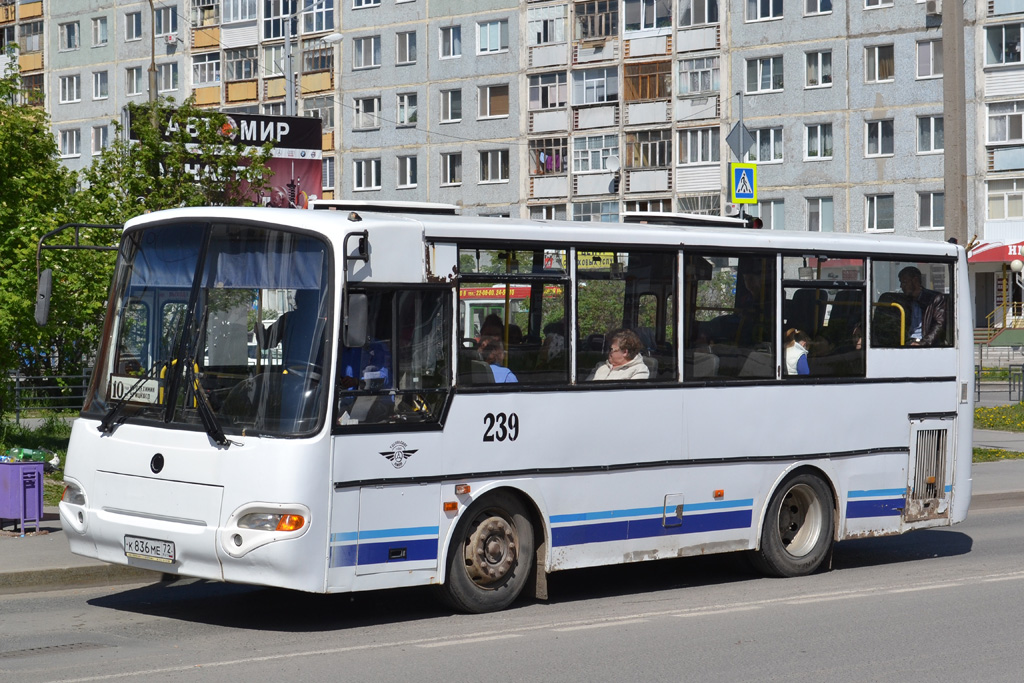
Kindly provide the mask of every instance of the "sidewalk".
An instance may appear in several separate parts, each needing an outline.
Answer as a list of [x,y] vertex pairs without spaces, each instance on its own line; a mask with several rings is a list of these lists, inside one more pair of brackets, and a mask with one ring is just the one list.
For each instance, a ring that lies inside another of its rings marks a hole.
[[[0,533],[0,594],[65,588],[88,585],[138,584],[159,582],[164,575],[158,572],[118,565],[112,565],[71,554],[56,508],[47,508],[39,531],[48,533],[33,534],[34,526],[28,524],[29,536],[11,535],[12,526],[9,521]],[[973,489],[972,508],[1024,505],[1024,459],[976,464],[972,468]],[[974,446],[1024,452],[1024,433],[974,430]],[[986,407],[1008,404],[1006,383],[987,383],[982,388],[982,398],[977,405]]]

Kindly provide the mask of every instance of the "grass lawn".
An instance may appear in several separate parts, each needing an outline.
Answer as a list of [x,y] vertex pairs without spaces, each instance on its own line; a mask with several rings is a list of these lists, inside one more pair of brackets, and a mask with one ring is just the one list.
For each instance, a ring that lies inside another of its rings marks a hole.
[[[986,429],[1002,431],[1024,432],[1024,405],[1020,404],[1008,405],[988,408],[984,407],[976,408],[974,428],[979,429]],[[974,448],[974,462],[988,462],[1000,460],[1024,458],[1024,453],[999,449]]]

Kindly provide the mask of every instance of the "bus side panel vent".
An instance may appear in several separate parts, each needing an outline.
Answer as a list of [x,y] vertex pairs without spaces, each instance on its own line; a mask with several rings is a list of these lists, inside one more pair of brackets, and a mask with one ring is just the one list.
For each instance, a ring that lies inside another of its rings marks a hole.
[[914,467],[906,512],[906,521],[914,521],[947,517],[949,509],[946,488],[946,480],[948,449],[948,429],[922,429],[916,432]]

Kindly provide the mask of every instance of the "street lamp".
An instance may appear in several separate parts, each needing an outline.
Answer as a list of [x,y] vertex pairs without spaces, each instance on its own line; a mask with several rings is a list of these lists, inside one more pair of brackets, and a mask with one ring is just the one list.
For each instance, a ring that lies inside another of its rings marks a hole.
[[[286,92],[286,115],[295,117],[297,108],[297,97],[295,92],[291,32],[291,23],[295,21],[299,14],[317,9],[325,0],[316,0],[312,2],[308,0],[301,0],[302,6],[285,19],[283,25],[284,37]],[[344,37],[339,33],[334,32],[322,37],[321,40],[329,44],[339,43]]]

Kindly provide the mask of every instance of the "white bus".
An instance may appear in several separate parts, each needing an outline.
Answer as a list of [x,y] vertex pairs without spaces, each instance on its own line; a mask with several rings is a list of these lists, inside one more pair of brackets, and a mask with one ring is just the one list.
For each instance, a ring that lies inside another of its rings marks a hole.
[[[457,609],[474,612],[503,609],[521,593],[544,597],[548,573],[576,568],[727,551],[748,551],[770,575],[801,576],[826,565],[835,541],[954,524],[966,518],[971,495],[972,335],[966,258],[960,246],[882,235],[839,235],[676,225],[549,222],[370,210],[302,211],[255,208],[187,208],[149,214],[126,224],[92,385],[70,440],[60,514],[74,553],[170,574],[318,592],[340,592],[434,584]],[[459,312],[463,292],[471,301],[483,287],[516,291],[516,319],[523,335],[486,360]],[[633,362],[631,380],[591,380],[618,367]],[[801,348],[785,346],[787,331]]]

